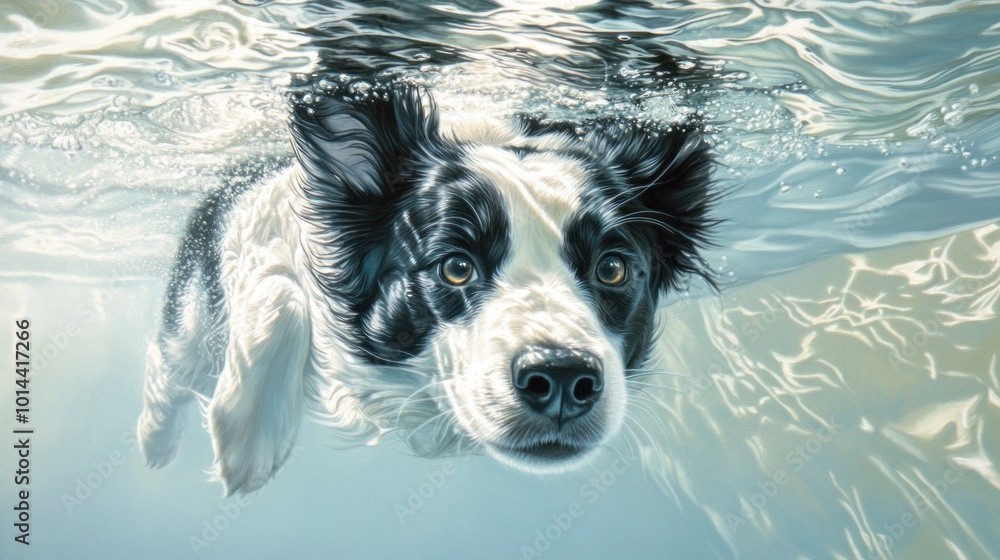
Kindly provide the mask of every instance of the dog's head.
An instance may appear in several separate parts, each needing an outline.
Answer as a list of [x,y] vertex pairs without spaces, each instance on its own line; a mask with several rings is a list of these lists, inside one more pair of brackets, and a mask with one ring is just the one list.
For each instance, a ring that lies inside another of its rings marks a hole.
[[313,267],[324,289],[345,311],[357,355],[371,363],[426,374],[431,383],[419,382],[465,436],[508,465],[537,472],[558,470],[586,459],[617,430],[624,418],[629,374],[641,365],[651,341],[658,296],[684,275],[702,270],[697,252],[709,223],[708,157],[698,136],[682,130],[659,130],[628,123],[595,121],[580,128],[563,124],[544,125],[526,120],[502,141],[473,143],[442,136],[432,101],[416,87],[401,87],[369,94],[363,99],[326,98],[293,111],[292,128],[297,156],[304,170],[305,213],[322,254],[314,255]]

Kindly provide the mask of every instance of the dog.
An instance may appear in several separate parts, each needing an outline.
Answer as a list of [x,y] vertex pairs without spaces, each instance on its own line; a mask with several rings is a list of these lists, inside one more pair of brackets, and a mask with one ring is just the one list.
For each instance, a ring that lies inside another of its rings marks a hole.
[[397,82],[348,95],[349,87],[323,93],[295,93],[289,120],[295,161],[287,168],[258,181],[228,186],[213,193],[195,212],[182,242],[167,290],[160,329],[150,346],[138,438],[148,466],[164,466],[176,456],[187,404],[202,401],[215,453],[215,472],[228,495],[261,489],[290,455],[304,410],[309,410],[346,437],[369,441],[395,431],[420,455],[476,449],[515,469],[536,473],[561,472],[587,463],[612,439],[625,419],[632,378],[641,371],[656,330],[656,311],[663,294],[692,274],[706,275],[699,252],[709,240],[712,201],[709,148],[694,127],[658,127],[643,123],[595,119],[576,124],[524,117],[490,125],[443,118],[428,90]]

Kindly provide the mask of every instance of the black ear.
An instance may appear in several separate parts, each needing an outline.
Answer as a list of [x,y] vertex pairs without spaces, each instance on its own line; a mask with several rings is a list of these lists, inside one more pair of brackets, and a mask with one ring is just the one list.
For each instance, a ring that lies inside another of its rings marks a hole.
[[589,127],[583,139],[593,157],[598,158],[625,186],[624,191],[615,194],[614,199],[619,206],[623,221],[651,226],[654,230],[657,243],[653,266],[653,280],[659,288],[676,287],[683,275],[699,274],[714,286],[714,282],[698,252],[709,242],[709,229],[719,222],[709,217],[709,212],[718,195],[713,192],[710,181],[711,159],[706,145],[698,132],[685,128],[660,129],[635,123],[599,122]]
[[314,270],[330,295],[339,294],[359,303],[370,299],[379,279],[385,273],[388,234],[396,201],[418,181],[422,166],[437,153],[441,144],[435,107],[425,91],[414,86],[374,87],[359,97],[344,97],[340,94],[316,98],[312,93],[294,99],[290,123],[295,154],[305,174],[301,185],[303,202],[302,216],[312,227],[315,250],[328,253],[314,255]]
[[308,198],[321,203],[383,201],[396,195],[410,173],[413,160],[440,142],[435,105],[425,91],[415,86],[397,86],[370,90],[360,97],[317,96],[310,94],[313,102],[294,101],[290,125],[296,157],[306,173]]

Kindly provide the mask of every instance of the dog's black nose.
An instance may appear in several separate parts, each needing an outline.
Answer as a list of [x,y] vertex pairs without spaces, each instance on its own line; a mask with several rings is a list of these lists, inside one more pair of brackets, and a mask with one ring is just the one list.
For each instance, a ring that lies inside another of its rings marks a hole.
[[516,355],[512,363],[513,384],[519,395],[531,409],[556,421],[560,426],[565,422],[582,416],[590,410],[598,399],[603,388],[603,375],[601,362],[597,357],[587,352],[565,348],[543,347],[532,347]]

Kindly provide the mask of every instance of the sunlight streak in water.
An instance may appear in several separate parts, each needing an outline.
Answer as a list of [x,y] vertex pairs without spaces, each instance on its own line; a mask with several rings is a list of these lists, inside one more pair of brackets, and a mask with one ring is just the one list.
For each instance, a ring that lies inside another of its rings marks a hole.
[[[680,416],[652,446],[649,463],[671,493],[683,488],[715,521],[718,532],[740,551],[764,545],[773,554],[776,539],[790,534],[809,551],[821,557],[946,557],[953,548],[970,558],[991,557],[999,552],[995,540],[983,541],[991,521],[978,513],[978,503],[1000,501],[1000,442],[990,429],[1000,421],[1000,384],[996,373],[1000,334],[996,324],[1000,289],[1000,225],[992,225],[930,243],[821,262],[766,285],[754,285],[666,314],[665,332],[679,341],[657,361],[664,369],[694,374],[697,379],[663,378],[659,401]],[[844,541],[822,536],[833,526],[847,529]],[[841,512],[831,511],[824,501],[839,494]]]
[[[997,316],[1000,294],[1000,40],[1000,3],[989,1],[702,0],[633,2],[573,0],[435,2],[282,0],[204,1],[90,0],[86,2],[13,0],[0,16],[0,278],[10,308],[26,314],[44,299],[52,322],[87,326],[76,342],[87,340],[64,377],[68,394],[132,391],[142,356],[123,343],[151,332],[157,303],[132,310],[133,301],[159,301],[189,210],[224,180],[251,180],[291,162],[283,90],[293,81],[324,91],[363,72],[431,88],[448,124],[506,120],[522,114],[578,125],[590,119],[628,119],[674,124],[697,120],[717,162],[714,181],[725,193],[712,216],[723,220],[705,257],[724,289],[720,296],[696,283],[669,296],[661,335],[667,346],[646,372],[627,427],[664,496],[683,513],[682,524],[657,526],[671,543],[688,539],[705,557],[780,558],[1000,558],[997,505],[1000,501],[1000,329]],[[122,284],[101,313],[78,315],[113,281]],[[425,435],[449,429],[450,415],[428,413]],[[424,405],[421,381],[408,402],[384,401],[384,407]],[[107,367],[103,353],[120,358],[130,374]],[[65,410],[98,402],[74,397]],[[332,389],[326,399],[339,403],[345,391]],[[75,427],[80,421],[67,412],[61,423]],[[317,63],[328,73],[310,76]]]

